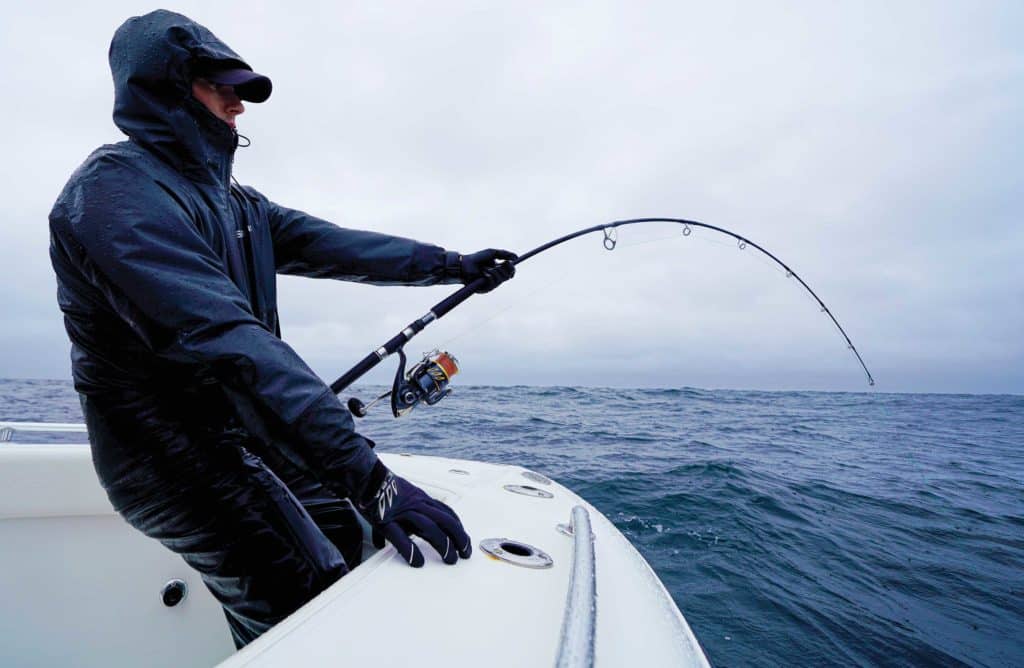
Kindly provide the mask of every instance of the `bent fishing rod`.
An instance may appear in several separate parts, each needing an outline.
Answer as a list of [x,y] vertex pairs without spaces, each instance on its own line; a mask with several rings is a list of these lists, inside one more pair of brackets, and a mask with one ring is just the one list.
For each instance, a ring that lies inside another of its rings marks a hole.
[[[392,412],[396,417],[406,414],[422,401],[432,406],[450,393],[449,381],[458,371],[458,361],[448,353],[436,351],[429,353],[407,373],[404,345],[431,323],[443,317],[487,284],[488,277],[482,276],[459,289],[435,305],[424,315],[413,322],[366,357],[331,384],[331,390],[337,395],[390,355],[397,352],[401,358],[391,391],[381,395],[368,405],[353,397],[347,403],[352,413],[359,417],[365,416],[369,407],[390,396]],[[828,307],[799,275],[772,253],[751,240],[722,227],[685,219],[653,217],[621,220],[585,228],[545,243],[508,262],[516,266],[541,253],[566,242],[596,232],[603,232],[603,246],[609,251],[615,250],[617,242],[617,228],[629,225],[652,223],[673,223],[682,225],[683,236],[690,236],[694,227],[712,230],[735,239],[740,250],[744,250],[749,246],[759,251],[784,269],[787,277],[795,278],[817,303],[823,313],[827,314],[844,339],[865,373],[869,384],[873,386],[875,382],[862,357],[841,325]]]

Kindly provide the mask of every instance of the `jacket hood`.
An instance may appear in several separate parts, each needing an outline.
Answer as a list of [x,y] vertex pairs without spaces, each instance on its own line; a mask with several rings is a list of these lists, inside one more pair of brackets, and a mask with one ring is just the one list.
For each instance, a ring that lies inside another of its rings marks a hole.
[[217,118],[191,95],[192,74],[198,67],[211,65],[252,69],[241,57],[205,27],[182,15],[165,10],[157,10],[145,15],[128,19],[116,31],[110,46],[109,59],[115,91],[113,118],[115,125],[134,141],[153,151],[193,178],[209,180],[222,171],[222,163],[230,158],[237,144],[237,135],[227,124]]

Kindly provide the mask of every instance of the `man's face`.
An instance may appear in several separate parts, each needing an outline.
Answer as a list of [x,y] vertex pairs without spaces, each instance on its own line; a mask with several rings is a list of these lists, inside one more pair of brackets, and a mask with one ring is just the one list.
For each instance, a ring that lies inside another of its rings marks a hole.
[[192,84],[192,96],[199,101],[214,115],[228,124],[232,129],[236,128],[235,117],[244,112],[245,108],[242,102],[235,92],[234,87],[230,85],[216,84],[201,78],[196,78]]

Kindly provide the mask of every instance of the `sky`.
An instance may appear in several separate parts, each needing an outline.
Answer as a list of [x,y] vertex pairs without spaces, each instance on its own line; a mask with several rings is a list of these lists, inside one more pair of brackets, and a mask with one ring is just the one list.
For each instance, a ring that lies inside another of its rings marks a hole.
[[[1021,131],[1024,114],[1024,5],[1018,2],[677,2],[265,2],[168,4],[208,27],[275,84],[269,102],[249,105],[238,127],[253,143],[236,154],[235,177],[280,203],[350,227],[411,237],[465,253],[493,246],[522,252],[580,228],[624,218],[660,216],[694,219],[733,230],[772,251],[809,283],[841,322],[878,381],[872,389],[840,334],[796,282],[758,254],[721,235],[658,224],[621,229],[616,250],[604,251],[600,235],[583,237],[521,264],[515,279],[489,295],[475,296],[407,345],[412,357],[435,348],[448,349],[462,362],[458,383],[908,392],[1024,393],[1024,155]],[[92,3],[40,2],[9,7],[0,28],[0,80],[3,84],[0,239],[0,378],[69,378],[70,361],[47,250],[47,212],[70,174],[96,146],[124,139],[111,122],[112,89],[106,55],[112,33],[124,19],[155,9],[152,4],[100,1]],[[282,276],[279,283],[283,336],[328,383],[452,291],[452,286],[388,288]],[[387,383],[396,362],[387,360],[366,380]]]

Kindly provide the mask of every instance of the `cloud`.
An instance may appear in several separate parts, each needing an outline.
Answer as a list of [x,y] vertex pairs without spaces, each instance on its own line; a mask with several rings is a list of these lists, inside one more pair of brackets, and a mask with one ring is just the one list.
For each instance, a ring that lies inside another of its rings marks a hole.
[[[268,104],[250,106],[240,124],[254,144],[236,158],[236,176],[280,202],[350,226],[380,230],[467,251],[494,245],[524,250],[577,228],[624,217],[663,215],[693,218],[733,229],[767,247],[798,271],[834,310],[886,390],[1024,392],[1022,270],[1020,117],[1024,111],[1024,58],[1016,30],[1023,12],[1016,3],[899,3],[815,4],[549,3],[488,7],[473,3],[384,3],[295,7],[287,3],[248,3],[245,11],[193,2],[179,8],[211,28],[276,82]],[[656,227],[624,229],[616,252],[602,251],[599,236],[573,242],[523,264],[516,280],[491,295],[474,298],[409,345],[418,352],[449,340],[466,367],[464,382],[844,389],[865,389],[858,366],[831,325],[785,276],[723,238]],[[111,34],[124,17],[149,10],[122,1],[85,6],[54,2],[11,10],[0,32],[0,78],[22,103],[3,106],[4,253],[0,289],[6,307],[0,343],[0,376],[66,376],[67,356],[47,255],[46,213],[67,175],[98,143],[120,140],[109,119],[112,98],[105,56]],[[449,292],[449,288],[389,289],[285,278],[280,293],[285,337],[328,379],[338,374]]]

